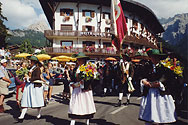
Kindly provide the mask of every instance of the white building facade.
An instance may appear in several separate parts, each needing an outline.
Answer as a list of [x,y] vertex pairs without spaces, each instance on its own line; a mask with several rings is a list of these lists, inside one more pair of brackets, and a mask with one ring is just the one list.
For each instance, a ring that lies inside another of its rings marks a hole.
[[[85,52],[92,50],[91,52],[106,52],[108,51],[113,54],[117,53],[113,49],[111,44],[110,23],[110,14],[111,10],[110,5],[111,0],[104,0],[103,3],[84,2],[84,0],[75,1],[67,0],[60,0],[62,1],[54,0],[53,2],[49,2],[44,0],[40,0],[40,2],[46,15],[52,29],[45,31],[46,38],[52,42],[52,46],[54,51],[56,49],[57,53],[62,53],[66,52],[60,49],[70,49],[68,53],[74,53],[75,49]],[[124,9],[123,9],[126,20],[127,26],[127,33],[126,38],[123,44],[123,50],[131,47],[139,49],[150,47],[153,48],[157,48],[157,38],[159,33],[164,30],[159,28],[163,27],[158,27],[158,30],[154,31],[151,30],[156,29],[152,26],[152,22],[148,26],[146,22],[150,19],[146,17],[142,17],[134,12]],[[159,25],[155,16],[153,12],[149,12],[148,8],[144,7],[137,3],[129,3],[125,0],[122,4],[122,7],[124,7],[124,4],[128,3],[129,7],[133,9],[131,6],[135,7],[138,11],[140,7],[142,7],[143,13],[152,15],[152,20],[156,21],[153,25]],[[104,3],[108,1],[108,4]],[[47,10],[51,8],[51,11]]]

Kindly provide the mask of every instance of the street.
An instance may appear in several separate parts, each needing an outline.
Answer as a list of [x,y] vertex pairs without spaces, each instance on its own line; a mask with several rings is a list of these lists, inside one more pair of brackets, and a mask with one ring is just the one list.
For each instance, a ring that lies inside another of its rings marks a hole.
[[[66,100],[62,100],[60,94],[59,94],[63,89],[63,85],[55,85],[54,88],[53,95],[54,101],[49,103],[47,106],[42,108],[42,115],[41,119],[37,120],[36,121],[37,110],[35,109],[29,109],[27,113],[23,122],[24,123],[19,123],[14,119],[16,118],[21,114],[16,106],[15,95],[14,93],[13,96],[7,97],[5,100],[5,104],[4,106],[6,110],[5,113],[0,114],[0,121],[1,125],[23,124],[32,125],[53,125],[51,124],[60,125],[68,125],[70,124],[70,120],[67,113],[68,109],[68,103],[70,103]],[[118,97],[116,96],[109,96],[103,97],[95,96],[94,98],[97,111],[93,119],[91,120],[90,121],[90,125],[144,125],[143,121],[138,120],[139,109],[139,105],[141,97],[131,97],[131,104],[127,106],[122,105],[121,107],[116,107],[112,106],[117,102]],[[184,116],[178,117],[178,121],[173,125],[184,125],[188,124],[187,115],[183,114],[185,115]],[[80,120],[76,122],[76,125],[84,125],[85,121],[86,120]],[[127,98],[123,97],[123,102],[125,102]],[[185,113],[187,114],[187,112],[183,112]]]

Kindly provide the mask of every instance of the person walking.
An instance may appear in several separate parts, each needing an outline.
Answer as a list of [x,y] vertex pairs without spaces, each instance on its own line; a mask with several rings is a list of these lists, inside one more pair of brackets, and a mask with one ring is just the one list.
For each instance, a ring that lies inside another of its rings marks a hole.
[[63,99],[66,99],[66,101],[69,97],[70,99],[70,91],[69,84],[71,80],[70,77],[68,66],[65,66],[64,75],[64,82],[63,80],[64,85],[64,89],[62,95],[63,95]]
[[80,75],[81,75],[82,71],[80,71],[81,69],[81,67],[85,66],[86,62],[89,57],[87,56],[83,53],[79,53],[74,55],[77,59],[78,64],[78,68],[77,68],[75,76],[76,76],[76,82],[70,84],[73,88],[73,90],[70,101],[69,105],[68,116],[72,119],[70,125],[75,125],[75,119],[86,119],[86,124],[89,125],[89,119],[93,118],[95,113],[96,113],[96,110],[93,98],[93,95],[91,86],[92,82],[86,82],[86,80],[82,79]]
[[24,77],[26,77],[29,71],[27,68],[26,63],[25,62],[21,62],[20,66],[21,66],[16,72],[15,82],[16,84],[16,98],[18,107],[20,108],[21,101],[23,93],[24,88],[25,86]]
[[11,83],[11,80],[9,78],[8,73],[6,69],[7,64],[7,60],[6,59],[2,59],[0,62],[1,62],[0,71],[0,113],[3,113],[4,111],[3,103],[4,101],[5,95],[8,95],[9,91],[8,92],[8,87]]
[[112,78],[112,72],[113,70],[112,65],[109,60],[105,60],[105,66],[103,68],[103,88],[104,92],[102,96],[106,96],[108,90],[109,93],[112,92],[112,80],[113,76]]
[[48,99],[47,98],[49,86],[49,81],[50,77],[48,68],[43,65],[41,67],[42,77],[42,81],[46,84],[43,84],[44,92],[44,94],[43,92],[45,107],[48,103]]
[[150,49],[147,53],[150,58],[151,58],[151,62],[147,65],[144,71],[148,74],[144,76],[146,77],[142,79],[140,83],[141,85],[142,98],[140,104],[139,120],[145,121],[145,125],[159,124],[172,123],[176,121],[175,104],[170,92],[170,89],[171,83],[169,82],[171,78],[168,73],[169,70],[162,65],[160,64],[160,60],[166,58],[166,54],[161,54],[159,50],[155,49]]
[[122,54],[123,60],[120,60],[121,74],[122,72],[121,79],[122,79],[119,86],[119,100],[117,104],[114,106],[118,107],[121,106],[121,102],[123,97],[123,93],[126,92],[127,98],[127,102],[123,104],[128,105],[129,105],[130,101],[130,98],[131,94],[134,90],[134,88],[132,84],[132,78],[134,74],[134,70],[133,65],[130,58],[127,54]]
[[54,79],[53,77],[57,74],[53,74],[53,67],[52,63],[49,62],[48,64],[48,68],[50,77],[49,81],[49,85],[48,98],[49,102],[53,101],[52,97],[51,99],[53,89]]
[[44,105],[43,90],[43,88],[41,82],[38,81],[42,81],[41,78],[41,70],[39,66],[39,62],[40,63],[37,57],[35,56],[28,56],[30,57],[26,57],[31,60],[31,65],[30,63],[31,69],[29,71],[29,77],[25,78],[26,80],[26,84],[23,93],[23,95],[21,103],[22,111],[19,117],[18,118],[18,122],[23,122],[23,120],[28,108],[37,108],[38,112],[37,119],[40,119],[41,115],[41,107],[45,106]]

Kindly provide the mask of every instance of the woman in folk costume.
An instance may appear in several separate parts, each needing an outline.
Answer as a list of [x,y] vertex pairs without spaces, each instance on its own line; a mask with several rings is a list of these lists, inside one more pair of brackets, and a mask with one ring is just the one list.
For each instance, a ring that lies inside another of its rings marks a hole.
[[73,90],[70,101],[68,114],[69,118],[71,118],[72,119],[70,125],[74,125],[75,123],[75,119],[86,119],[86,124],[89,125],[89,119],[93,118],[96,111],[94,102],[93,97],[92,89],[91,86],[91,82],[87,84],[86,84],[85,80],[81,79],[80,79],[79,75],[81,74],[80,67],[84,65],[85,65],[88,58],[84,53],[77,53],[79,54],[74,54],[74,57],[77,58],[78,65],[79,65],[76,71],[76,75],[75,73],[76,78],[76,82],[72,83],[69,85],[73,87]]
[[128,105],[130,103],[130,99],[131,93],[135,90],[132,84],[132,78],[134,74],[134,67],[129,56],[127,55],[129,54],[122,54],[123,59],[120,60],[120,64],[121,76],[121,82],[118,84],[120,84],[119,87],[119,102],[114,106],[118,107],[121,106],[121,102],[123,97],[124,90],[126,92],[127,98],[127,102],[123,104]]
[[38,113],[37,118],[38,120],[41,116],[41,107],[45,106],[44,105],[43,92],[43,88],[41,82],[35,82],[37,81],[41,81],[41,70],[39,66],[39,62],[37,57],[35,56],[30,56],[27,58],[31,60],[31,69],[29,71],[29,75],[26,79],[26,84],[23,93],[22,101],[21,104],[22,110],[21,114],[18,118],[18,122],[23,122],[23,120],[28,108],[36,108],[38,109]]
[[158,49],[152,49],[147,52],[147,53],[151,59],[152,62],[145,68],[144,72],[147,72],[144,79],[142,79],[140,83],[141,85],[141,91],[143,95],[140,106],[139,119],[145,121],[147,125],[151,125],[154,123],[156,124],[171,123],[176,121],[175,108],[174,101],[172,97],[169,89],[171,84],[168,80],[172,78],[167,74],[169,70],[159,63],[161,59],[166,57],[165,55],[160,53]]
[[9,78],[8,73],[6,69],[7,64],[7,60],[6,59],[2,59],[1,61],[0,72],[0,113],[3,113],[4,111],[3,103],[4,101],[5,95],[8,95],[9,91],[8,92],[8,87],[11,83],[11,80]]

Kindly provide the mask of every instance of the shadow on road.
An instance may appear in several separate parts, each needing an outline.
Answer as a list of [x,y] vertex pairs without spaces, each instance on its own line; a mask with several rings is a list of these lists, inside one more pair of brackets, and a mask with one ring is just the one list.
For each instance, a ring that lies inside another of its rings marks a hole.
[[[69,125],[70,124],[70,120],[64,119],[59,118],[48,115],[43,115],[41,119],[46,119],[46,122],[51,123],[55,125]],[[91,119],[90,121],[91,125],[93,124],[96,125],[119,125],[111,122],[109,122],[105,121],[107,120],[101,119]],[[87,125],[83,122],[82,122],[76,121],[76,125]]]
[[13,116],[13,118],[17,118],[20,114],[20,110],[17,105],[16,102],[17,101],[12,101],[10,100],[6,102],[6,106],[7,105],[11,107],[11,109],[5,111],[5,113],[7,113]]
[[92,119],[91,118],[90,123],[95,123],[95,125],[118,125],[120,124],[111,123],[113,122],[108,122],[104,119]]
[[177,122],[172,124],[173,125],[187,125],[188,123],[186,122],[180,121],[182,120],[177,120]]
[[114,106],[116,103],[107,102],[97,101],[95,99],[94,103],[98,103],[108,105]]
[[64,99],[60,98],[63,97],[59,94],[56,94],[51,96],[56,100],[54,101],[67,105],[69,105],[69,100],[68,99]]
[[128,105],[132,105],[139,106],[140,108],[140,104],[136,103],[132,103],[132,102]]
[[[63,119],[55,117],[48,115],[43,115],[41,119],[46,119],[46,122],[50,123],[54,125],[69,125],[70,123],[70,121],[66,119]],[[84,125],[84,124],[80,122],[76,122],[76,125]]]

